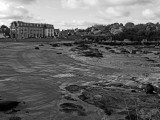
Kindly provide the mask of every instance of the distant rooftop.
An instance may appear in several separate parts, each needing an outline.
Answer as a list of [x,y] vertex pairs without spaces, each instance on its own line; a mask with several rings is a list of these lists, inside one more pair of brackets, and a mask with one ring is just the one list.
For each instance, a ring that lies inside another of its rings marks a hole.
[[10,24],[14,24],[14,23],[18,25],[18,26],[31,27],[48,27],[46,28],[50,27],[52,28],[55,27],[51,24],[41,23],[32,23],[20,21],[14,21]]

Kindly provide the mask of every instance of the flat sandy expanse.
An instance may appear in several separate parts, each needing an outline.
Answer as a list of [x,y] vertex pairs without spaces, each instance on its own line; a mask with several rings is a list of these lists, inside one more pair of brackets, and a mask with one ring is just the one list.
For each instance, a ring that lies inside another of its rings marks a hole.
[[[11,112],[9,111],[0,113],[0,120],[10,120],[12,116],[16,116],[23,120],[96,120],[140,120],[143,118],[155,118],[152,120],[158,120],[160,116],[158,103],[160,102],[158,92],[154,95],[146,95],[143,89],[143,85],[146,83],[150,83],[154,85],[158,88],[160,84],[159,82],[160,76],[160,63],[159,54],[160,48],[153,49],[143,48],[144,51],[151,51],[146,54],[139,53],[135,54],[128,54],[114,53],[104,48],[107,46],[98,46],[99,49],[103,51],[104,58],[90,58],[81,56],[70,50],[74,46],[70,47],[63,46],[57,47],[53,47],[47,43],[44,43],[41,47],[39,43],[0,43],[0,99],[4,100],[26,102],[20,105],[15,108],[16,112]],[[124,47],[129,51],[135,49],[135,47]],[[120,48],[108,46],[117,52]],[[34,49],[37,45],[40,49],[38,50]],[[145,101],[141,100],[145,97]]]

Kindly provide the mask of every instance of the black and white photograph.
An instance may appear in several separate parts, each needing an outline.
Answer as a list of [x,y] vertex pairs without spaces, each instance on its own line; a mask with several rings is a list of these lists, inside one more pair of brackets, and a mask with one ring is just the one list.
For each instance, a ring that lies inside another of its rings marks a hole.
[[0,0],[0,120],[160,120],[160,0]]

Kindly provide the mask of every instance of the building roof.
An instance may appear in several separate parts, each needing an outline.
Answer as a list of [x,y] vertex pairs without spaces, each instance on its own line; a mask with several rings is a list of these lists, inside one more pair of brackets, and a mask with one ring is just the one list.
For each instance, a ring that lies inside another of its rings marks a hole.
[[51,24],[39,23],[29,23],[21,21],[14,21],[10,24],[15,24],[16,26],[27,27],[38,27],[38,28],[40,27],[45,28],[43,27],[48,28],[53,28],[55,27]]

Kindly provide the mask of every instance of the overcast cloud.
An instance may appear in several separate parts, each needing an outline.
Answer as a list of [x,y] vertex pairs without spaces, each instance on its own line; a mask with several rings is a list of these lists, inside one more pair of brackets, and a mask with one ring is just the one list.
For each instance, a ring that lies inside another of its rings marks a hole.
[[4,1],[11,3],[15,3],[26,4],[30,4],[36,2],[36,0],[1,0]]
[[160,18],[160,1],[158,0],[0,0],[0,24],[4,23],[4,24],[13,20],[21,20],[31,22],[35,21],[48,22],[53,24],[58,27],[69,27],[70,25],[70,28],[78,26],[83,27],[81,26],[85,27],[95,24],[93,23],[108,24],[112,22],[134,22],[138,23],[153,22],[159,22]]

